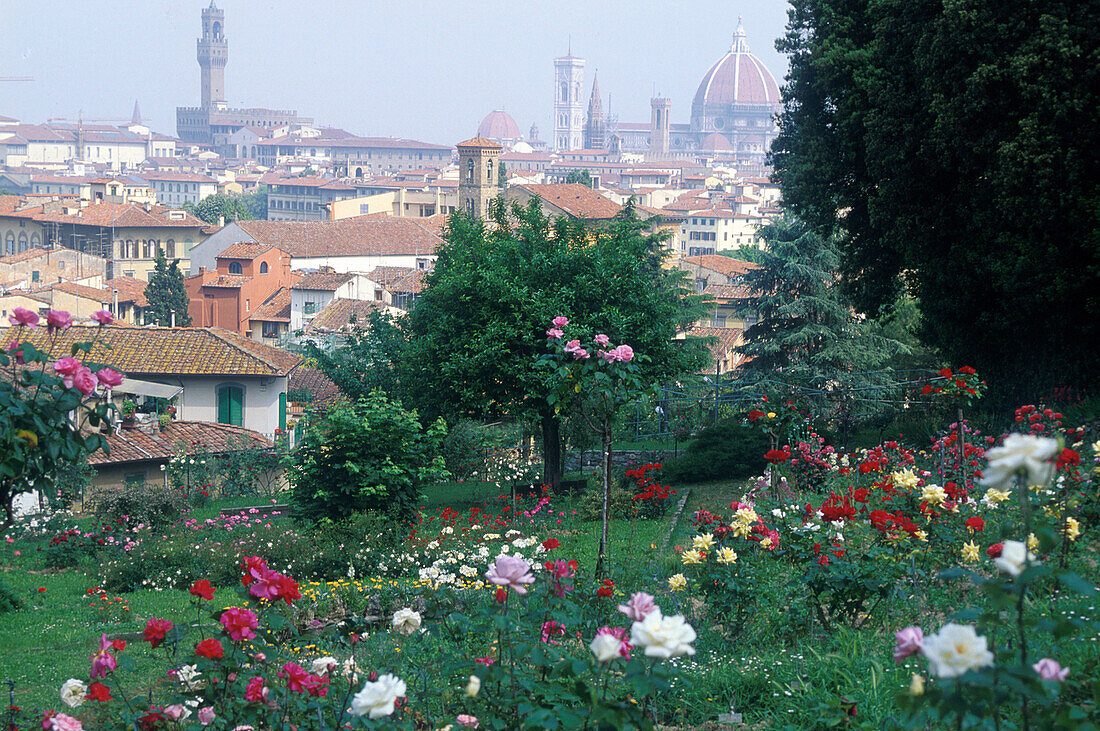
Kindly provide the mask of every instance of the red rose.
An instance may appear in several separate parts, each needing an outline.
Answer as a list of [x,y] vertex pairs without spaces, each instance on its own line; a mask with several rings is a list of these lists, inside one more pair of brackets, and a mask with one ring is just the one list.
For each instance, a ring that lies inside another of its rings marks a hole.
[[1000,557],[1003,549],[1003,543],[995,543],[988,547],[987,551],[987,555],[991,558],[995,558]]
[[127,644],[126,640],[119,639],[115,639],[111,641],[111,645],[113,649],[119,652],[124,651]]
[[944,378],[952,378],[953,374],[950,368],[944,368],[939,371],[939,375]]
[[143,634],[145,640],[149,641],[153,649],[159,646],[163,642],[168,631],[174,627],[173,623],[167,620],[151,618],[148,622]]
[[971,530],[977,532],[982,532],[984,529],[984,520],[979,516],[974,516],[967,519],[965,522],[966,527]]
[[196,646],[195,653],[200,656],[210,659],[216,659],[221,658],[225,655],[221,643],[216,639],[210,638],[201,641]]
[[550,538],[542,542],[543,548],[548,551],[559,547],[563,544],[557,539],[555,538]]
[[748,412],[748,417],[750,421],[755,421],[764,416],[764,412],[755,409]]
[[782,450],[772,449],[764,454],[764,458],[769,462],[773,464],[778,464],[787,461],[790,457],[790,453]]
[[108,687],[102,683],[94,682],[89,687],[86,699],[102,702],[110,701],[112,698]]
[[1079,466],[1081,462],[1079,453],[1069,448],[1064,448],[1058,457],[1056,463],[1056,465],[1059,470],[1063,469],[1067,466]]
[[212,600],[214,592],[215,591],[208,580],[203,579],[195,582],[189,590],[190,594],[205,600]]

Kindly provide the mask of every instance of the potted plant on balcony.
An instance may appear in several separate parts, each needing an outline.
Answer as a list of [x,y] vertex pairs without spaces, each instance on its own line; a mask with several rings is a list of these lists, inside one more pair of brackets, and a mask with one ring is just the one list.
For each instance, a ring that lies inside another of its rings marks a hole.
[[123,426],[133,426],[137,409],[137,405],[132,399],[127,399],[123,401],[120,409],[122,416],[122,422]]
[[171,422],[172,418],[171,414],[167,413],[161,413],[158,417],[158,422],[160,430],[165,430]]

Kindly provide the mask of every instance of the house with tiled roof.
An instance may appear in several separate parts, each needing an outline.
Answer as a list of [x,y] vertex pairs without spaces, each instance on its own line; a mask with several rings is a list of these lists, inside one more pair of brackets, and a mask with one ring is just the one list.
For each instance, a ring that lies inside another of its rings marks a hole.
[[250,335],[252,339],[272,345],[278,345],[289,330],[291,320],[290,316],[291,306],[291,290],[289,285],[281,288],[251,314],[249,318]]
[[744,362],[745,357],[735,350],[744,344],[744,330],[740,328],[696,326],[687,331],[687,337],[707,338],[710,357],[709,365],[705,366],[700,370],[700,374],[722,374],[734,370]]
[[209,195],[215,195],[218,191],[218,181],[210,176],[189,172],[148,171],[141,174],[155,192],[157,201],[164,205],[179,207],[186,203],[190,203],[196,205]]
[[144,312],[148,305],[148,301],[145,295],[147,282],[131,277],[122,276],[104,281],[104,288],[111,292],[112,300],[110,310],[114,315],[116,320],[131,324],[141,324],[145,323]]
[[291,258],[285,251],[269,245],[250,242],[240,242],[230,246],[216,258],[216,268],[209,271],[200,266],[198,274],[184,279],[189,301],[189,312],[193,325],[200,327],[208,326],[229,329],[247,337],[252,337],[252,315],[278,291],[295,283],[297,277],[291,273]]
[[0,290],[38,288],[46,284],[62,281],[72,281],[88,285],[97,285],[102,283],[106,273],[106,260],[86,253],[60,247],[50,248],[32,248],[0,258]]
[[722,255],[706,255],[693,257],[685,257],[679,260],[678,267],[686,272],[695,292],[703,294],[708,303],[708,315],[696,324],[708,327],[746,329],[759,320],[747,302],[754,296],[754,292],[743,283],[745,274],[756,269],[759,265]]
[[413,218],[364,216],[333,221],[237,221],[228,224],[191,251],[192,274],[197,274],[199,267],[215,269],[217,256],[233,244],[248,242],[275,246],[291,255],[292,269],[313,270],[328,266],[337,272],[369,272],[379,266],[426,268],[435,260],[438,247],[443,243],[436,227]]
[[[213,457],[244,449],[271,449],[274,445],[271,439],[256,431],[237,426],[195,421],[171,421],[162,429],[151,420],[147,423],[135,428],[116,428],[105,434],[109,451],[98,450],[87,458],[87,462],[95,471],[89,495],[84,496],[85,511],[93,503],[98,492],[127,485],[134,486],[162,482],[167,485],[168,475],[166,468],[170,460],[180,455],[200,453],[206,456]],[[268,479],[279,480],[281,476],[272,474]]]
[[[182,390],[177,397],[177,417],[182,420],[229,424],[254,430],[272,439],[276,429],[286,429],[286,395],[290,375],[302,362],[301,356],[250,339],[230,331],[212,327],[196,328],[139,327],[120,325],[101,327],[76,325],[52,335],[42,328],[23,333],[21,337],[49,355],[51,359],[69,355],[74,343],[95,342],[86,360],[93,363],[111,366],[128,377],[113,395],[117,401],[123,394],[139,403],[139,409],[154,409],[165,390]],[[13,334],[11,328],[0,331],[0,341],[9,342]]]
[[612,220],[622,211],[622,207],[593,189],[578,183],[564,183],[560,184],[529,184],[510,186],[506,193],[506,198],[524,205],[531,199],[538,199],[546,215],[553,217],[565,217],[590,222],[604,222]]
[[333,299],[317,315],[307,321],[302,330],[304,338],[311,340],[323,347],[333,347],[339,345],[345,335],[353,330],[356,324],[366,327],[369,315],[373,312],[380,312],[396,317],[405,316],[405,312],[377,300]]
[[374,290],[373,299],[406,311],[410,310],[424,288],[424,282],[428,271],[416,269],[399,267],[379,267],[366,275]]
[[334,300],[373,300],[374,287],[365,275],[335,272],[330,268],[324,268],[318,271],[304,274],[300,280],[291,287],[290,330],[296,332],[304,328]]

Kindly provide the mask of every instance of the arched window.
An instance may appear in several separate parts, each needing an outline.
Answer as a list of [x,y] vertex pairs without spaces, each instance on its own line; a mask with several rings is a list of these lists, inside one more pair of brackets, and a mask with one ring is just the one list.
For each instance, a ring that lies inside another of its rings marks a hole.
[[170,260],[176,258],[175,240],[170,238],[166,240],[165,250],[165,254],[166,258]]
[[467,163],[468,181],[471,182],[473,181],[474,173],[474,163],[473,159],[468,159]]
[[242,265],[238,262],[231,262],[229,266],[229,274],[234,275],[239,275],[243,274],[243,270]]
[[239,426],[243,426],[244,387],[237,385],[231,384],[218,387],[217,394],[218,413],[217,417],[218,423]]
[[491,159],[486,162],[486,182],[490,183],[492,182],[493,168],[493,163]]
[[28,240],[27,236],[25,232],[21,232],[19,236],[18,243],[18,251],[21,252],[26,251],[28,247]]
[[40,238],[38,233],[34,232],[31,236],[31,244],[32,248],[38,248],[40,245]]
[[261,262],[259,269],[259,274],[264,274],[268,273],[268,263],[266,262]]
[[9,231],[5,239],[5,255],[10,255],[15,253],[15,238],[13,233]]

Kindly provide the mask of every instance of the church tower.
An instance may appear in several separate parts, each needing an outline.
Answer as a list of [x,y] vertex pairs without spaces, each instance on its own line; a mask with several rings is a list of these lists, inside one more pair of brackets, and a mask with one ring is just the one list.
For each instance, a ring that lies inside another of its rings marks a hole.
[[554,135],[552,142],[555,150],[572,150],[582,148],[584,141],[584,114],[582,100],[583,72],[586,61],[581,58],[573,57],[570,52],[567,56],[554,59],[555,71]]
[[585,129],[585,138],[584,147],[588,149],[603,149],[606,143],[606,126],[598,84],[598,75],[594,73],[594,79],[588,107],[588,117]]
[[669,154],[670,126],[669,114],[671,109],[671,99],[658,97],[651,99],[651,124],[649,149],[645,156],[647,160],[666,160]]
[[201,109],[226,109],[224,77],[224,70],[228,57],[228,45],[224,33],[224,11],[218,8],[212,0],[210,6],[202,11],[202,37],[197,40],[197,57],[201,71]]
[[499,194],[498,160],[503,150],[501,145],[481,137],[476,137],[456,145],[459,159],[459,184],[458,193],[460,209],[470,215],[488,221],[491,201]]

